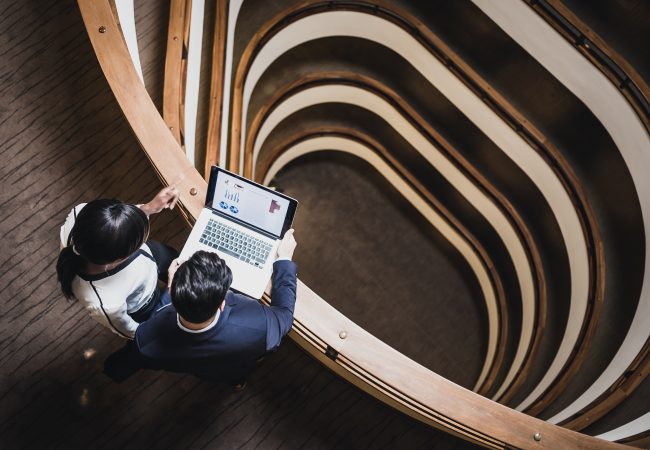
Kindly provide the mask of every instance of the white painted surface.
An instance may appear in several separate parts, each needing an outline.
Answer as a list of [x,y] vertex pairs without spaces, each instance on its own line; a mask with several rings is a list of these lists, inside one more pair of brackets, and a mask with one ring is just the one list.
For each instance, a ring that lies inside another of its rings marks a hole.
[[138,49],[136,27],[135,25],[134,0],[115,0],[115,4],[121,29],[124,36],[129,53],[135,68],[143,84],[144,84],[143,74]]
[[[575,401],[550,419],[550,423],[559,423],[586,407],[603,393],[623,374],[650,336],[650,268],[648,256],[650,237],[648,225],[650,217],[650,138],[641,121],[624,97],[605,76],[530,8],[525,3],[518,0],[504,0],[497,2],[486,0],[473,0],[475,4],[582,101],[604,125],[619,149],[629,169],[640,200],[646,238],[644,277],[640,300],[632,323],[624,341],[609,365],[597,380]],[[571,349],[562,346],[551,366],[553,372],[549,372],[535,391],[517,409],[522,409],[547,386],[553,381],[551,375],[559,371]],[[569,321],[573,324],[571,315]]]
[[[401,55],[434,86],[453,103],[473,122],[524,171],[540,190],[551,207],[560,228],[567,250],[571,275],[571,294],[570,317],[560,348],[559,359],[567,359],[566,349],[572,349],[576,342],[586,309],[588,296],[589,274],[586,244],[578,216],[567,193],[553,171],[535,151],[495,113],[408,33],[397,26],[379,17],[352,11],[334,11],[310,15],[285,27],[262,47],[254,60],[244,85],[243,98],[241,149],[247,132],[245,120],[251,93],[260,77],[273,61],[290,49],[304,42],[328,36],[348,36],[366,39],[382,44]],[[534,288],[530,277],[520,279],[522,285],[523,311],[522,330],[513,363],[494,399],[499,399],[512,382],[523,362],[530,344],[534,323]],[[518,257],[514,262],[516,267],[524,262]]]
[[598,438],[611,441],[616,441],[637,435],[643,432],[650,430],[650,411],[642,416],[630,422],[615,429],[597,436]]
[[[492,201],[478,188],[399,112],[389,103],[375,94],[360,88],[347,85],[330,84],[311,88],[299,92],[288,98],[276,107],[262,124],[255,145],[254,162],[271,130],[292,113],[316,104],[331,102],[351,104],[373,112],[381,117],[412,146],[476,208],[494,228],[503,241],[515,264],[515,270],[522,286],[533,286],[531,267],[523,246],[516,232],[506,217]],[[474,388],[478,389],[487,375],[495,355],[499,329],[490,327],[487,350],[484,365]],[[496,305],[487,305],[489,315],[496,315],[488,320],[490,325],[498,326]],[[534,293],[532,289],[520,292],[527,305],[532,305],[534,301]],[[534,308],[524,309],[524,314],[534,317]]]
[[397,189],[412,206],[422,214],[429,223],[440,232],[442,236],[450,242],[465,259],[477,278],[483,294],[488,312],[489,335],[488,354],[491,354],[490,361],[492,361],[496,347],[496,336],[499,326],[499,317],[497,309],[496,296],[489,276],[481,259],[468,242],[453,228],[412,188],[374,151],[361,143],[346,138],[329,136],[309,139],[301,142],[286,150],[272,165],[264,180],[264,184],[268,184],[279,170],[291,161],[308,153],[324,150],[334,150],[352,154],[366,161],[370,164]]

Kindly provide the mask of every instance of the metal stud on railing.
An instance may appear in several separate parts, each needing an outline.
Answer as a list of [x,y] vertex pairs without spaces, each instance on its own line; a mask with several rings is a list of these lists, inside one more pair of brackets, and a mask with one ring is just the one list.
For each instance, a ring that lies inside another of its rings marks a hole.
[[197,191],[198,192],[196,188],[191,188],[189,192],[191,193],[189,194],[193,196],[197,195]]
[[541,442],[542,437],[541,433],[538,432],[533,435],[534,440],[539,442],[540,440]]
[[339,334],[339,338],[342,339],[346,339],[347,336],[347,332],[345,331],[341,331]]
[[100,26],[98,29],[99,33],[103,33],[102,34],[106,32],[107,30],[105,26]]

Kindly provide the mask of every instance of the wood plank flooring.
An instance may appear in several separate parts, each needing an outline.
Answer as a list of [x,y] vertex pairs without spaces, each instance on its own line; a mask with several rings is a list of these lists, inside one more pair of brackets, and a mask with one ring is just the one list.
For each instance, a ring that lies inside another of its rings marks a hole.
[[[0,449],[37,448],[68,449],[147,448],[474,448],[469,444],[429,428],[394,411],[330,373],[287,340],[278,353],[267,359],[253,376],[246,391],[236,394],[226,387],[202,382],[192,377],[143,371],[119,386],[101,374],[102,360],[123,342],[93,322],[76,302],[67,302],[59,293],[54,267],[58,251],[58,227],[73,204],[96,197],[115,197],[134,202],[147,200],[161,187],[121,114],[95,60],[75,3],[69,0],[1,1],[0,6],[0,237],[0,386]],[[174,212],[166,212],[153,219],[153,237],[179,246],[188,232]]]

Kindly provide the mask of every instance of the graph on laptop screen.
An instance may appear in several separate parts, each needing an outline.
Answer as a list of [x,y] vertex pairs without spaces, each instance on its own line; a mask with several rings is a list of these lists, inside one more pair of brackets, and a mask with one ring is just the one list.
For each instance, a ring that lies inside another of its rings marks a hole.
[[289,201],[272,193],[222,172],[218,176],[215,189],[212,208],[276,235],[280,235],[284,221],[289,205]]

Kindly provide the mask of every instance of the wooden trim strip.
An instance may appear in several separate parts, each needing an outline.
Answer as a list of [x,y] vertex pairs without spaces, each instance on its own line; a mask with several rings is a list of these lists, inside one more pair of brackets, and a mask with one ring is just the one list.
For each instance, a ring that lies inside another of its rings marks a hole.
[[191,0],[171,0],[170,7],[170,17],[168,31],[165,63],[163,97],[163,117],[169,129],[178,143],[182,146],[184,145],[182,130],[183,130],[184,93],[185,89],[187,58],[187,49],[191,7]]
[[[617,444],[597,439],[555,426],[500,405],[462,388],[427,370],[372,336],[344,317],[299,281],[293,336],[308,329],[301,337],[314,345],[305,347],[322,361],[329,364],[328,357],[321,353],[318,342],[308,341],[311,335],[319,336],[319,342],[326,342],[359,367],[354,373],[340,362],[341,372],[346,378],[367,389],[375,389],[415,403],[449,421],[437,424],[445,429],[456,423],[459,430],[477,430],[472,433],[460,431],[464,438],[489,442],[494,447],[553,449],[561,448],[592,449],[624,448]],[[169,184],[182,176],[179,185],[182,210],[190,222],[201,211],[207,184],[185,157],[154,105],[136,73],[125,45],[120,39],[118,27],[106,0],[78,0],[82,17],[102,69],[119,105],[153,166],[164,183]],[[431,424],[438,421],[427,417],[411,406],[407,406],[418,419]],[[350,332],[345,340],[341,340],[337,335],[342,328]],[[399,390],[382,386],[375,381],[380,376],[386,386],[400,386]],[[534,433],[540,433],[541,441],[533,441]],[[363,379],[359,376],[361,372],[368,377]]]
[[[576,343],[570,356],[554,382],[526,411],[540,411],[547,407],[567,385],[586,357],[597,324],[604,295],[604,266],[599,264],[604,258],[603,248],[600,244],[600,232],[593,211],[575,173],[559,150],[509,102],[495,90],[421,22],[407,12],[384,0],[377,0],[375,6],[360,4],[347,4],[339,5],[315,0],[303,2],[294,8],[286,10],[269,20],[253,37],[244,51],[237,67],[233,97],[233,116],[229,166],[233,170],[239,169],[243,92],[244,81],[248,70],[259,48],[274,34],[287,25],[305,16],[335,9],[351,10],[367,12],[395,23],[414,35],[419,40],[440,60],[446,65],[495,112],[535,149],[557,176],[568,194],[578,214],[589,252],[589,287],[587,311]],[[522,365],[509,388],[503,394],[499,400],[506,403],[515,395],[525,380],[530,370]],[[250,172],[252,161],[247,159],[244,163],[245,173]]]
[[212,52],[210,94],[208,126],[205,160],[204,176],[207,180],[209,176],[211,165],[218,165],[221,137],[220,135],[223,109],[225,66],[228,20],[229,0],[216,0],[216,8],[215,27]]
[[650,430],[645,432],[644,432],[626,439],[619,441],[620,443],[628,445],[632,447],[645,449],[650,448]]
[[590,405],[559,424],[563,427],[577,431],[581,430],[600,419],[630,396],[639,385],[643,382],[650,372],[650,340],[648,340],[639,354],[632,363],[627,371],[610,388],[607,392],[603,394]]

